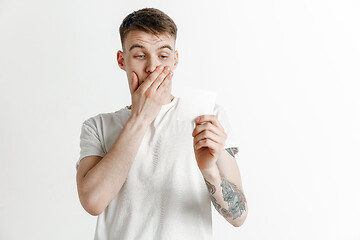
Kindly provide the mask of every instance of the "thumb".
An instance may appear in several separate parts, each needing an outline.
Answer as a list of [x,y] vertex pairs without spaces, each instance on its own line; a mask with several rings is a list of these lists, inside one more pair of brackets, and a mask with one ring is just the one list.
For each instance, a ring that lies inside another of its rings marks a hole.
[[132,72],[132,77],[130,85],[130,89],[131,93],[134,93],[137,89],[139,82],[139,80],[135,72]]

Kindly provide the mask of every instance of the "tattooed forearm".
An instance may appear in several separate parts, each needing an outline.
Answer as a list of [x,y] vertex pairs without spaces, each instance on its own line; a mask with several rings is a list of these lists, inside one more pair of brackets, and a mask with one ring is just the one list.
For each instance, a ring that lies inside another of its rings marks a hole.
[[223,209],[219,203],[218,205],[216,198],[212,196],[210,196],[211,199],[216,210],[224,216],[225,218],[230,217],[231,217],[231,213],[227,210],[224,207]]
[[210,195],[210,197],[216,210],[219,212],[220,212],[221,206],[222,205],[218,204],[216,198],[214,198],[214,197]]
[[[214,167],[201,171],[204,177],[205,182],[213,205],[218,212],[225,218],[235,226],[241,225],[245,219],[247,215],[247,204],[246,199],[241,186],[241,181],[240,176],[236,176],[237,172],[231,172],[230,166],[233,167],[235,166],[232,162],[229,166],[222,166],[222,169],[217,165]],[[227,170],[228,176],[233,176],[234,179],[239,179],[238,186],[230,181],[226,178],[221,170],[225,170]],[[239,150],[236,148],[226,148],[227,153],[234,158],[229,161],[235,160],[235,155]],[[225,157],[230,158],[229,156],[223,156]]]
[[204,178],[205,181],[209,191],[212,195],[210,195],[210,197],[216,210],[226,218],[229,217],[233,217],[233,220],[237,218],[241,217],[242,213],[247,209],[245,207],[246,201],[245,197],[241,190],[237,188],[236,184],[231,183],[223,176],[221,176],[221,180],[222,180],[220,185],[222,188],[222,196],[224,200],[228,205],[228,209],[221,207],[221,206],[213,195],[215,194],[216,190],[215,186],[208,181]]
[[244,194],[238,189],[236,185],[231,183],[227,181],[225,177],[222,177],[222,182],[221,184],[223,197],[226,202],[228,203],[229,207],[229,212],[231,212],[233,216],[233,219],[240,217],[245,210],[245,206],[246,200]]

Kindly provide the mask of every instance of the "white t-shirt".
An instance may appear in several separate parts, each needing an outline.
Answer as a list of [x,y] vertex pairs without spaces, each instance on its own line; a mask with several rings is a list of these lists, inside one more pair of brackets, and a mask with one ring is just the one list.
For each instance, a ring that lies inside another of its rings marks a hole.
[[[202,175],[197,165],[194,153],[192,132],[195,125],[190,121],[178,121],[176,117],[178,109],[180,98],[176,96],[170,103],[163,105],[155,120],[149,125],[134,160],[124,185],[105,210],[98,216],[94,240],[130,240],[134,239],[139,240],[143,239],[170,240],[176,239],[183,240],[207,240],[212,239],[212,221],[210,196]],[[131,114],[131,110],[125,107],[116,112],[99,114],[84,121],[82,126],[80,138],[80,157],[76,164],[76,167],[82,158],[92,155],[104,156],[109,151]],[[235,148],[233,152],[238,153],[238,145],[235,139],[227,116],[223,108],[215,103],[214,112],[227,134],[226,148]]]

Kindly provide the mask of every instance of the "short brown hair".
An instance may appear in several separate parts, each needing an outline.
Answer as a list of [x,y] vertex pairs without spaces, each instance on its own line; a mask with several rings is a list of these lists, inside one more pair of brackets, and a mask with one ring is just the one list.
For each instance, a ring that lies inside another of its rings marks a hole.
[[125,18],[119,28],[119,31],[122,44],[124,44],[124,41],[127,35],[130,31],[137,30],[143,31],[147,33],[151,33],[155,35],[166,33],[173,37],[176,41],[177,31],[177,27],[173,20],[169,16],[163,12],[157,9],[153,8],[145,8],[135,11],[127,16]]

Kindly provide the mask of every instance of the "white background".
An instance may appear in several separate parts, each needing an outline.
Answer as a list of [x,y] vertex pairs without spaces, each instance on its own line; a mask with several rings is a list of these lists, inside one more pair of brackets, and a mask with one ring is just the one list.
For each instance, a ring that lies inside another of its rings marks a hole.
[[77,196],[75,164],[79,156],[79,140],[81,124],[84,120],[99,113],[115,111],[132,103],[125,74],[116,64],[116,50],[121,49],[118,28],[126,15],[143,7],[155,7],[161,9],[174,19],[179,29],[176,48],[179,52],[180,62],[173,79],[173,90],[175,94],[184,84],[218,92],[218,104],[223,105],[229,116],[240,145],[240,152],[236,155],[241,173],[249,208],[248,218],[240,228],[234,228],[213,209],[213,225],[214,239],[274,239],[278,240],[317,239],[360,239],[360,176],[359,172],[360,114],[359,74],[360,58],[360,5],[359,1],[339,0],[268,1],[264,0],[238,1],[110,1],[48,0],[18,1],[0,0],[0,100],[1,113],[0,136],[1,156],[0,179],[0,239],[93,239],[96,217],[89,215],[82,207]]

